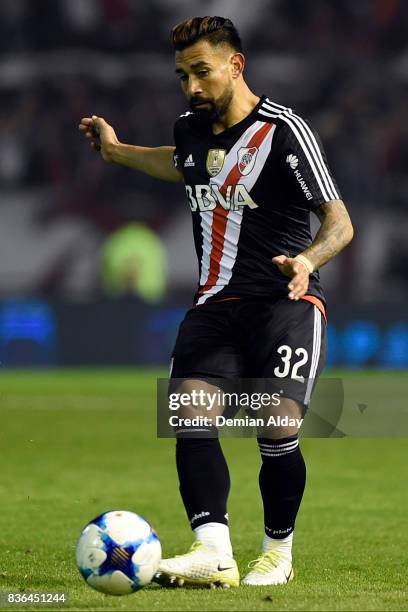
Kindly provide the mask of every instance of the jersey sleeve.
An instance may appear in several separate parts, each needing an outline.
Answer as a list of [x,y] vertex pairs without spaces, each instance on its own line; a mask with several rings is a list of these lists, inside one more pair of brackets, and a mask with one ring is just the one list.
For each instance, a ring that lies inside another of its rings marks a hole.
[[294,115],[282,125],[279,136],[278,154],[281,164],[281,168],[297,200],[302,200],[310,210],[315,210],[322,204],[334,200],[343,199],[328,164],[323,146],[317,132],[303,119]]
[[189,118],[193,113],[189,111],[179,116],[174,125],[173,134],[175,149],[173,156],[173,162],[176,169],[182,173],[183,169],[180,161],[182,158],[183,153],[182,150],[183,146],[182,145],[184,139],[185,141],[186,131],[188,128]]
[[180,164],[179,140],[179,125],[177,120],[174,126],[173,133],[175,149],[173,155],[173,161],[174,165],[177,170],[181,171]]

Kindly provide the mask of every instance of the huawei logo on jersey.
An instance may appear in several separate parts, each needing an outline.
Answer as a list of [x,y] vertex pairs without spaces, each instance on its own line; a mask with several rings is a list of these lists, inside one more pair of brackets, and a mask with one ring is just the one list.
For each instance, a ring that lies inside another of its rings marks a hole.
[[291,168],[295,170],[297,168],[299,161],[298,163],[298,158],[297,156],[293,154],[289,154],[286,159],[286,161],[290,166]]
[[299,161],[297,156],[293,154],[289,154],[286,159],[286,161],[290,166],[290,168],[294,171],[293,173],[303,192],[307,200],[313,199],[313,196],[310,190],[308,185],[304,179],[298,168]]
[[248,175],[254,167],[256,159],[258,152],[258,148],[254,146],[250,147],[241,147],[238,152],[238,168],[240,173],[244,176]]

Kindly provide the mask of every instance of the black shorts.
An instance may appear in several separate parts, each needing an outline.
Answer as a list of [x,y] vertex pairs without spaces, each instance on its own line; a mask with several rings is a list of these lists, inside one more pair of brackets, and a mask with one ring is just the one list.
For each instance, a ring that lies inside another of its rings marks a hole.
[[267,380],[269,390],[279,392],[282,397],[289,397],[307,407],[314,385],[324,366],[326,355],[326,324],[325,319],[318,307],[307,300],[292,301],[288,299],[254,298],[241,298],[206,304],[190,309],[180,326],[173,353],[170,374],[171,379],[193,378],[206,380],[219,379],[238,379]]

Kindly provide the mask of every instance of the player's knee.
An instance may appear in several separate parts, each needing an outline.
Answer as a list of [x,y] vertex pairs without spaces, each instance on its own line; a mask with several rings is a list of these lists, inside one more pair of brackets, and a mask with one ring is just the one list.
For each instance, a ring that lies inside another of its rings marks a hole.
[[258,437],[274,440],[279,440],[298,435],[303,422],[303,418],[304,410],[302,404],[295,400],[288,398],[281,398],[279,405],[267,407],[263,411],[263,426],[258,428]]
[[266,426],[258,429],[258,437],[276,441],[288,438],[298,437],[299,430],[297,426],[288,427],[282,426],[274,426],[270,427]]

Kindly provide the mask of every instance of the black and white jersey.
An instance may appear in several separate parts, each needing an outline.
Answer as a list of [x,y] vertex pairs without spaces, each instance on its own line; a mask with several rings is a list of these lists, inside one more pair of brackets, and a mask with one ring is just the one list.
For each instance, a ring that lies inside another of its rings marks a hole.
[[[231,297],[250,296],[269,296],[282,297],[288,294],[288,280],[271,261],[272,257],[282,254],[292,258],[311,245],[310,213],[323,203],[342,198],[328,166],[319,137],[307,122],[288,108],[275,103],[264,95],[252,112],[239,123],[214,136],[210,129],[203,130],[197,123],[194,113],[189,112],[181,116],[175,124],[175,165],[183,173],[188,201],[192,212],[194,238],[199,266],[199,281],[195,301],[198,305]],[[309,294],[324,299],[318,275],[316,271],[310,278]]]

